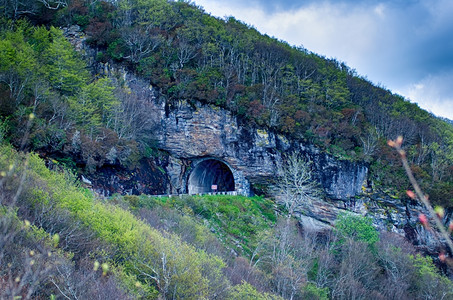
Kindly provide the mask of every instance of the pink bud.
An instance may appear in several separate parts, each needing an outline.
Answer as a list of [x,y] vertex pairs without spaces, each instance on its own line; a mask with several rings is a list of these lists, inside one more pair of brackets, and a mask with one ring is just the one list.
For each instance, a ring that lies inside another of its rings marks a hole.
[[441,262],[445,262],[446,258],[446,256],[443,252],[439,254],[439,259]]
[[420,222],[421,224],[422,222],[422,225],[426,227],[428,224],[428,220],[426,216],[427,215],[421,214],[419,214],[418,218]]
[[407,190],[406,193],[411,199],[415,199],[416,197],[415,193],[413,191],[409,190]]

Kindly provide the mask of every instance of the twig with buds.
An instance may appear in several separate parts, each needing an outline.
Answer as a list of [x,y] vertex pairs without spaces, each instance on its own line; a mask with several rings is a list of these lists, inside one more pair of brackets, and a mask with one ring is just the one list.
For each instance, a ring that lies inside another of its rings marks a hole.
[[[409,164],[407,159],[405,150],[402,149],[403,137],[399,136],[395,141],[391,140],[388,141],[388,145],[396,149],[400,155],[404,168],[409,179],[415,191],[415,193],[412,191],[406,191],[407,195],[414,200],[418,198],[424,205],[440,231],[446,242],[449,248],[451,253],[453,254],[453,243],[450,238],[450,235],[442,224],[441,219],[444,214],[444,210],[440,207],[436,207],[435,211],[429,201],[428,196],[424,195],[410,168]],[[429,228],[428,219],[424,214],[419,214],[419,220],[425,227]],[[453,229],[453,226],[450,222],[449,229],[450,233]],[[445,260],[445,254],[442,254]]]

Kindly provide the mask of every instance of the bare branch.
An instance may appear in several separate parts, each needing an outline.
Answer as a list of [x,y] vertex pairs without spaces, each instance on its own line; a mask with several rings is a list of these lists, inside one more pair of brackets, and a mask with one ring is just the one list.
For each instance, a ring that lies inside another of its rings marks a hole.
[[321,195],[320,189],[318,188],[318,184],[312,177],[311,162],[305,160],[295,153],[293,153],[287,157],[287,161],[279,167],[278,171],[280,176],[277,183],[277,188],[282,195],[282,197],[279,202],[284,205],[287,210],[288,210],[289,216],[293,215],[295,211],[309,204]]
[[440,220],[437,216],[432,206],[429,201],[427,196],[424,194],[414,176],[410,167],[406,156],[406,152],[402,148],[403,137],[399,136],[395,141],[389,140],[388,145],[396,149],[400,155],[402,162],[403,166],[410,181],[416,193],[418,199],[423,203],[425,207],[428,211],[432,220],[433,220],[437,227],[440,231],[452,254],[453,252],[453,243],[450,238],[450,234],[449,234]]
[[66,0],[49,0],[51,1],[45,0],[37,0],[40,2],[47,8],[49,9],[56,10],[60,8],[66,7],[68,5],[68,1]]

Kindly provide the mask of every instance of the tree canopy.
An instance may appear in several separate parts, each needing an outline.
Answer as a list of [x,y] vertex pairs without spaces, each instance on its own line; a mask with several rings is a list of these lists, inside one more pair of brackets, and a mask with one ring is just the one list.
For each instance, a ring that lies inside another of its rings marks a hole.
[[[5,118],[20,106],[31,107],[33,85],[41,88],[33,90],[56,100],[45,111],[55,110],[62,125],[40,132],[56,131],[63,126],[66,131],[71,123],[91,136],[102,127],[112,130],[121,137],[130,132],[130,122],[117,117],[120,112],[128,111],[120,99],[113,99],[111,89],[104,79],[91,78],[86,65],[55,26],[79,25],[87,37],[87,43],[96,49],[98,63],[114,62],[146,79],[166,96],[169,109],[181,99],[218,105],[231,111],[246,125],[263,127],[287,135],[293,139],[313,144],[341,159],[369,161],[372,179],[376,186],[394,187],[401,196],[409,184],[401,174],[397,158],[388,151],[385,141],[404,135],[406,148],[418,179],[435,202],[449,204],[453,197],[452,167],[453,163],[453,126],[421,109],[416,105],[384,88],[374,85],[342,62],[320,56],[306,49],[294,46],[262,34],[250,26],[232,17],[221,19],[211,16],[192,3],[184,1],[145,0],[94,1],[70,0],[53,5],[43,1],[30,6],[34,12],[3,10],[3,16],[15,20],[27,18],[35,25],[45,24],[49,28],[25,26],[23,21],[4,21],[0,48],[1,62],[1,91],[16,104],[3,100],[0,111]],[[74,110],[75,114],[62,113],[64,106]],[[142,150],[147,148],[147,141],[137,141]],[[106,90],[103,97],[96,96],[100,88]],[[36,11],[47,11],[39,17]],[[47,118],[43,113],[37,116]]]

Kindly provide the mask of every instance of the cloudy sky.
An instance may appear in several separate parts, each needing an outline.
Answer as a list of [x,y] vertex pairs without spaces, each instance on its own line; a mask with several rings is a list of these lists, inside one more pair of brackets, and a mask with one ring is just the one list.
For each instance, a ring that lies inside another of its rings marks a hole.
[[417,103],[423,108],[437,115],[453,119],[453,0],[445,0],[303,0],[299,1],[289,0],[195,0],[196,4],[203,7],[207,12],[219,17],[232,16],[256,28],[261,32],[285,41],[292,45],[302,46],[311,51],[343,62],[374,83],[385,87]]

